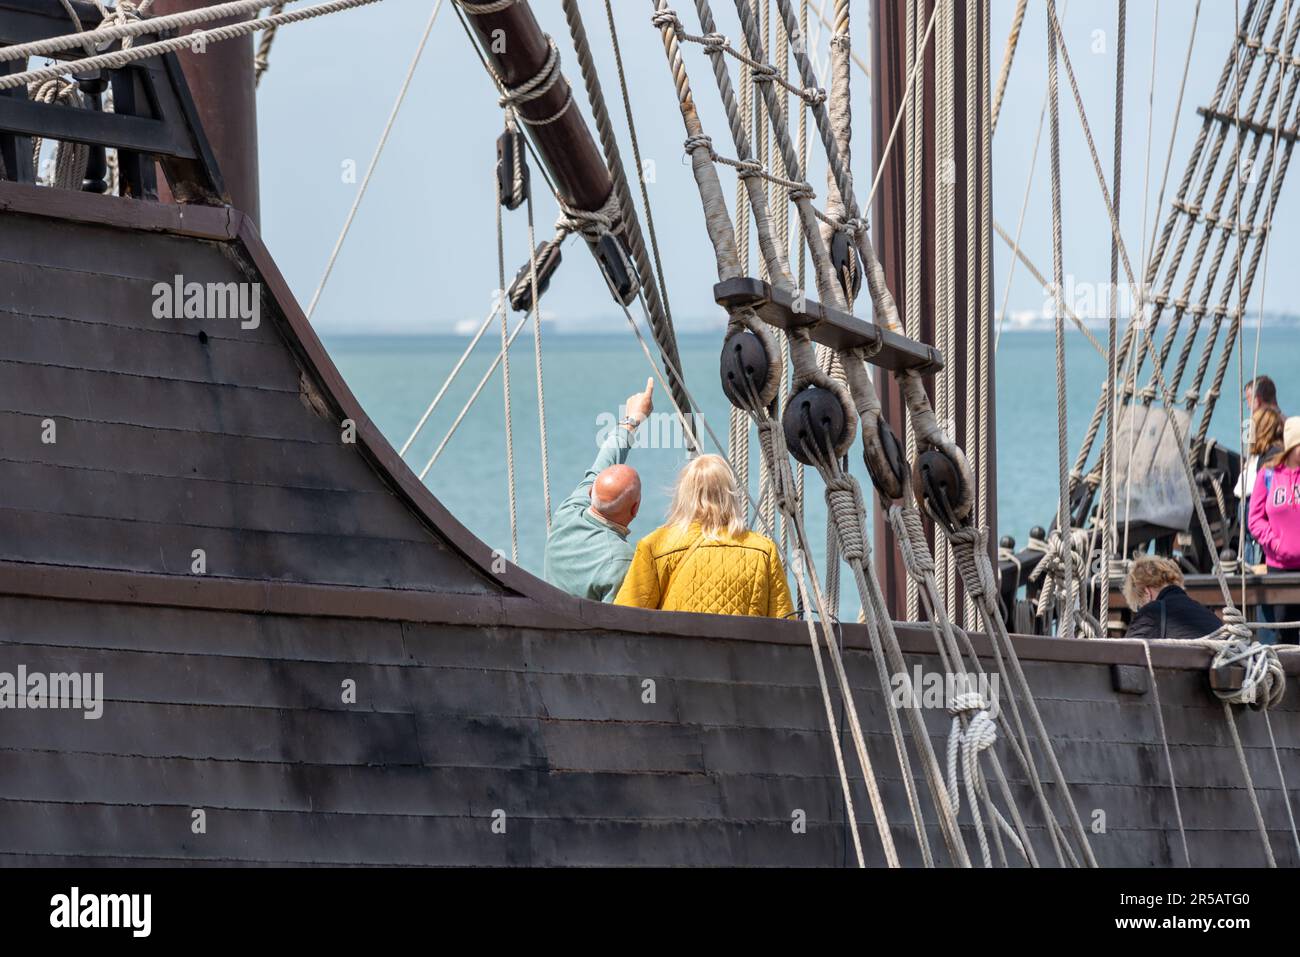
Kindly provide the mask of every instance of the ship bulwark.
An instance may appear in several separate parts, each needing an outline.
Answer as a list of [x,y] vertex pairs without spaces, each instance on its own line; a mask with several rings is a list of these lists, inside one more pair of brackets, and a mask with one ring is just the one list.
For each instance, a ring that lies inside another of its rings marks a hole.
[[[0,863],[115,863],[491,865],[847,865],[855,860],[816,674],[802,624],[622,610],[569,599],[512,566],[494,575],[490,550],[467,533],[410,474],[353,400],[250,226],[234,210],[173,207],[0,183]],[[1184,862],[1142,650],[1126,644],[1023,639],[1022,657],[1099,860],[1106,865],[1172,866]],[[1208,692],[1204,651],[1156,649],[1159,689],[1193,864],[1260,865],[1264,858],[1221,708]],[[901,857],[912,865],[921,859],[888,731],[887,702],[859,626],[845,625],[846,661]],[[1266,728],[1257,714],[1242,713],[1237,719],[1279,863],[1297,864]],[[1284,767],[1297,768],[1299,717],[1294,686],[1272,718]],[[1003,744],[999,746],[1041,860],[1054,864],[1042,818]],[[939,671],[928,632],[902,627],[901,640],[921,678]],[[884,863],[859,774],[853,790],[869,864]],[[941,706],[925,708],[936,752],[944,754],[950,718]],[[948,862],[927,796],[921,810],[939,862]],[[965,807],[961,819],[972,854],[976,846]]]

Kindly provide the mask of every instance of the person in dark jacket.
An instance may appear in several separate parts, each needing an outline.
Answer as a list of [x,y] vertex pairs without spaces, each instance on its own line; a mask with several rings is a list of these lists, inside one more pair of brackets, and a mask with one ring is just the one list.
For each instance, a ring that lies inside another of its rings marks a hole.
[[1125,637],[1146,640],[1167,638],[1189,640],[1207,637],[1223,624],[1217,615],[1187,595],[1183,588],[1184,578],[1179,566],[1171,559],[1154,556],[1141,556],[1133,562],[1123,588],[1126,600],[1135,613]]

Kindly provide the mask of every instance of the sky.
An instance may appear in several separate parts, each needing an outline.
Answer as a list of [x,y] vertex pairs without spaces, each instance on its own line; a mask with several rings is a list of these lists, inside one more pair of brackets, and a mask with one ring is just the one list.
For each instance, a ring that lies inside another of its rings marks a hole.
[[[312,321],[323,334],[446,332],[486,316],[497,281],[494,197],[495,140],[503,126],[495,91],[447,0],[441,11],[383,154]],[[387,0],[280,30],[258,96],[263,234],[301,303],[311,300],[397,94],[435,0]],[[1199,7],[1186,91],[1172,152],[1165,206],[1176,187],[1199,122],[1193,110],[1208,99],[1231,44],[1239,0],[1142,0],[1128,4],[1121,228],[1136,268],[1153,227],[1195,12]],[[650,24],[651,0],[612,0],[642,152],[656,170],[648,191],[661,239],[670,298],[679,331],[720,329],[723,317],[710,296],[716,274],[695,186],[682,146],[684,132],[658,31]],[[994,143],[994,218],[1014,235],[1032,170],[1021,243],[1044,272],[1051,267],[1051,213],[1047,131],[1031,164],[1046,84],[1046,15],[1043,3],[1030,3]],[[1065,271],[1081,289],[1109,280],[1109,222],[1064,73],[1060,107]],[[1058,0],[1062,24],[1101,161],[1109,176],[1113,144],[1117,17],[1115,0]],[[627,330],[580,240],[571,240],[543,306],[560,328]],[[602,0],[583,0],[584,17],[627,162],[632,162]],[[1014,314],[1012,324],[1044,309],[1045,291],[1019,266],[1004,299],[1011,256],[995,238],[995,308]],[[704,125],[721,152],[733,154],[708,61],[697,45],[686,46],[687,63]],[[870,79],[854,69],[853,170],[863,196],[871,183]],[[1277,254],[1260,278],[1251,306],[1287,313],[1300,279]],[[556,38],[569,80],[578,79],[559,0],[532,0],[539,22]],[[505,215],[507,282],[528,254],[523,208]],[[1296,190],[1288,189],[1279,207],[1273,245],[1290,249],[1295,238]],[[991,0],[993,61],[999,64],[1016,2]],[[869,4],[854,0],[855,50],[869,63]],[[549,236],[556,213],[552,198],[538,189],[537,236]],[[720,31],[738,37],[734,3],[714,0]],[[814,163],[808,179],[824,194],[824,164]],[[690,31],[699,27],[690,3],[677,3]],[[811,31],[824,63],[828,30]],[[724,192],[733,195],[734,175],[723,171]],[[574,101],[587,113],[579,81]]]

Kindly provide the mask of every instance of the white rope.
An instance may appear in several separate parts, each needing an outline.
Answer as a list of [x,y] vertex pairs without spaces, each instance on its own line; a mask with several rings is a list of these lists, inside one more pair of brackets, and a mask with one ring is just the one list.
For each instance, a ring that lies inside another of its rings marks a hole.
[[399,456],[404,456],[420,433],[434,411],[484,334],[492,320],[497,314],[498,308],[495,301],[493,307],[480,325],[467,346],[447,376],[406,440],[399,450]]
[[508,350],[528,321],[528,316],[526,315],[520,319],[511,332],[503,347],[494,358],[488,369],[481,378],[470,396],[453,422],[447,433],[417,477],[423,480],[442,453],[448,443],[459,427],[464,418],[477,399],[504,356],[508,354]]
[[[512,398],[509,349],[512,339],[508,334],[508,323],[506,303],[503,208],[500,177],[494,176],[494,203],[498,272],[498,288],[495,292],[497,309],[500,316],[501,349],[499,353],[502,368],[503,418],[506,453],[507,502],[511,534],[512,562],[518,563],[517,489],[514,453]],[[519,145],[521,137],[515,140],[513,178],[515,182],[522,182],[523,159]],[[506,130],[513,134],[517,131],[508,113],[506,119]],[[529,293],[536,299],[537,291],[534,284]]]
[[[965,778],[971,811],[985,868],[992,867],[992,858],[980,815],[979,804],[983,779],[979,764],[980,753],[993,747],[997,740],[996,706],[991,707],[977,691],[968,691],[957,695],[949,702],[948,711],[952,715],[947,754],[948,790],[954,815],[960,811],[960,782],[958,774],[958,755]],[[1014,827],[990,804],[985,805],[992,809],[997,828],[1009,838],[1021,855],[1025,856],[1024,846]],[[969,719],[964,729],[962,724],[963,716]]]
[[[547,434],[545,392],[544,387],[542,345],[542,325],[535,239],[533,199],[531,189],[527,195],[527,225],[529,252],[530,290],[532,298],[532,305],[536,388],[537,394],[541,475],[545,522],[548,534],[551,526],[551,498],[549,476],[549,446]],[[522,162],[522,150],[515,149],[516,162]]]
[[342,228],[329,257],[324,271],[306,310],[307,319],[311,318],[325,286],[329,279],[335,264],[378,163],[406,96],[432,30],[442,6],[444,0],[436,0],[401,85],[399,91]]
[[1189,851],[1170,747],[1165,727],[1162,708],[1159,697],[1158,682],[1150,652],[1150,641],[1142,642],[1153,694],[1153,705],[1169,778],[1170,787],[1185,864],[1189,869],[1191,864]]
[[[0,62],[28,59],[82,46],[102,49],[112,40],[125,39],[129,48],[131,38],[145,34],[159,34],[166,30],[255,13],[266,7],[285,6],[278,0],[237,0],[168,15],[139,19],[152,4],[150,0],[136,6],[119,2],[115,8],[109,9],[100,4],[101,13],[106,15],[100,26],[89,32],[89,39],[81,33],[64,35],[0,47]],[[80,32],[83,28],[70,4],[65,4]]]
[[80,76],[102,69],[119,69],[131,63],[169,53],[198,49],[210,44],[238,38],[272,27],[277,27],[376,3],[382,0],[328,0],[321,4],[276,15],[192,32],[181,36],[85,58],[49,67],[0,76],[0,91],[70,74]]

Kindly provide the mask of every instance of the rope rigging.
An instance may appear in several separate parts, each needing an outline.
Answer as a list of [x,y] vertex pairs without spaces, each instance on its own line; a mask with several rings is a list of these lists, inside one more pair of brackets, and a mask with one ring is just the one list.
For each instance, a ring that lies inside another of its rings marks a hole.
[[[853,571],[862,598],[868,632],[879,668],[901,668],[902,660],[878,584],[863,571],[869,553],[863,531],[865,509],[856,482],[840,468],[840,457],[854,435],[853,419],[862,418],[864,436],[879,440],[880,410],[863,361],[867,357],[860,349],[838,356],[847,376],[845,383],[829,377],[814,358],[806,333],[788,332],[786,337],[794,375],[783,429],[777,429],[768,404],[777,391],[773,380],[781,375],[770,333],[746,307],[732,309],[727,346],[745,335],[757,341],[764,356],[764,376],[745,378],[740,397],[729,394],[756,422],[764,455],[771,461],[783,518],[806,553],[806,539],[799,516],[790,506],[790,498],[779,490],[792,484],[788,463],[778,456],[784,443],[798,460],[818,468],[826,482],[828,513],[834,518],[840,550]],[[725,280],[737,273],[742,262],[735,245],[736,232],[728,218],[714,168],[714,151],[700,124],[680,53],[679,41],[696,36],[685,32],[678,17],[659,0],[653,22],[661,29],[687,132],[687,148],[704,209],[706,226],[717,256],[719,276]],[[965,529],[953,524],[949,538],[961,560],[966,587],[983,615],[998,618],[991,568],[983,543],[988,533],[976,528]],[[921,756],[923,773],[935,798],[941,828],[955,861],[967,864],[966,851],[955,828],[954,804],[924,732],[912,723],[913,741]],[[915,427],[930,451],[955,454],[951,461],[960,475],[970,476],[964,459],[940,429],[920,386],[918,375],[901,376]],[[1004,649],[994,642],[1000,667],[1022,691],[1041,747],[1046,751],[1058,785],[1068,801],[1068,792],[1007,635]],[[805,243],[812,254],[820,292],[829,302],[840,302],[836,287],[824,273],[825,244],[821,230],[811,224],[823,220],[805,215],[806,191],[792,188],[790,198],[800,209]],[[812,400],[829,410],[841,405],[843,427],[808,444],[808,437],[791,430],[790,412],[806,408]],[[791,182],[802,183],[801,164],[793,151],[779,104],[771,101],[770,83],[762,87],[778,150],[791,161],[786,163]],[[752,70],[763,65],[763,38],[744,0],[736,4],[749,54],[739,61]],[[778,2],[805,89],[814,85],[789,2]],[[1003,832],[1015,834],[1014,847],[1026,844],[1001,814],[994,813],[986,791],[977,784],[971,797],[988,808],[987,822],[1001,856]],[[957,738],[959,750],[970,733],[971,755],[978,755],[986,734],[976,701],[956,702],[965,728],[969,712],[976,712],[975,732],[962,731]],[[734,164],[740,172],[752,172],[743,124],[735,123],[724,81],[719,83],[740,159]],[[879,262],[869,255],[864,262],[877,314],[898,315],[881,281],[874,289],[870,280],[874,269],[879,277]],[[830,172],[844,202],[845,213],[851,216],[856,208],[847,171],[833,161]],[[943,514],[960,522],[970,516],[969,483],[967,479],[955,501],[944,502]],[[750,200],[761,251],[772,226],[763,199]],[[887,497],[896,498],[911,493],[907,475],[895,473],[891,484],[885,471],[873,470],[873,478],[892,486]],[[1078,862],[1049,811],[1052,839],[1060,858]],[[1033,769],[1033,760],[1017,706],[1018,758]],[[900,728],[893,724],[893,735],[905,783],[912,779]],[[1085,861],[1094,864],[1078,815],[1070,803],[1071,821]],[[823,102],[807,102],[826,141],[827,120]],[[716,66],[728,43],[714,38],[703,45]],[[776,282],[782,274],[780,256],[765,256],[766,266]],[[698,0],[705,39],[712,32],[706,4]],[[839,672],[835,643],[824,627],[826,645]],[[849,227],[861,246],[865,238],[863,224],[856,223]],[[916,825],[920,823],[919,808],[909,791],[909,802]],[[981,851],[987,865],[991,853],[981,830]],[[854,714],[850,696],[841,680],[849,715]],[[932,862],[928,848],[922,843],[923,860]],[[1040,785],[1036,792],[1046,806],[1046,799]],[[1036,770],[1030,772],[1031,780],[1038,781]],[[828,155],[836,148],[826,142]]]

